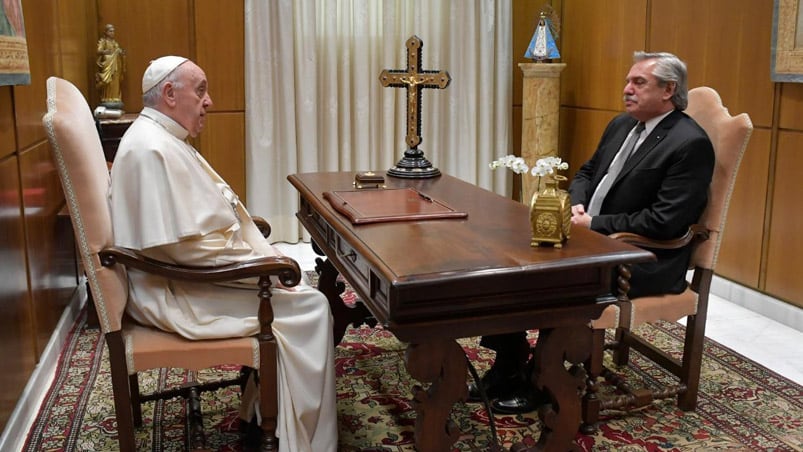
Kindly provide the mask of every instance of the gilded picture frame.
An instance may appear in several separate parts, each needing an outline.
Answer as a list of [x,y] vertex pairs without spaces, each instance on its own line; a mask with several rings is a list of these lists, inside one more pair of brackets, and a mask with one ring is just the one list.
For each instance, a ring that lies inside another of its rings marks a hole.
[[801,8],[801,0],[774,0],[771,58],[771,79],[775,82],[803,82],[803,8]]

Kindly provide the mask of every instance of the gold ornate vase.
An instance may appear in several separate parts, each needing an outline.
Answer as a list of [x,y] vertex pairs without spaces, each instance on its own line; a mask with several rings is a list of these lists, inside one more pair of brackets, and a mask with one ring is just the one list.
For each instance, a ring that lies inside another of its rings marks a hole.
[[571,204],[568,192],[558,187],[559,183],[567,180],[565,176],[555,175],[543,177],[543,186],[533,194],[530,205],[530,219],[532,230],[531,246],[539,246],[543,244],[552,244],[557,248],[562,247],[563,241],[569,239],[571,222]]

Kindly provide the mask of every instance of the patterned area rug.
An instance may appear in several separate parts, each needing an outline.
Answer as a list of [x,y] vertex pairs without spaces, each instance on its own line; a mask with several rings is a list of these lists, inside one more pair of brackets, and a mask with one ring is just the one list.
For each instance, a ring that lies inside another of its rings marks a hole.
[[[595,435],[578,434],[576,440],[583,451],[677,451],[746,450],[803,451],[803,387],[708,339],[705,346],[699,404],[696,412],[681,412],[670,399],[633,413],[606,412]],[[413,438],[414,418],[410,389],[415,382],[404,368],[403,357],[406,346],[382,329],[363,326],[349,329],[336,351],[339,439],[339,452],[414,451]],[[106,346],[97,329],[86,326],[83,314],[75,325],[62,352],[56,376],[27,439],[24,451],[116,451],[116,431]],[[178,399],[166,402],[148,403],[143,406],[144,425],[137,432],[138,450],[163,451],[183,451],[185,442],[185,402]],[[204,394],[202,405],[207,441],[212,451],[241,451],[237,418],[238,390],[231,388]],[[463,432],[452,451],[489,451],[491,438],[487,415],[481,404],[456,404],[451,416]],[[540,434],[540,422],[535,414],[495,416],[498,439],[505,448],[519,441],[534,446]],[[144,391],[193,379],[205,380],[234,375],[237,367],[212,369],[201,373],[153,371],[139,381]],[[634,352],[631,366],[619,370],[629,380],[652,386],[670,377]],[[645,327],[640,332],[667,346],[679,351],[683,328],[678,323]],[[491,365],[493,353],[478,347],[478,337],[459,341],[480,374]],[[354,301],[354,293],[346,292],[346,301]]]

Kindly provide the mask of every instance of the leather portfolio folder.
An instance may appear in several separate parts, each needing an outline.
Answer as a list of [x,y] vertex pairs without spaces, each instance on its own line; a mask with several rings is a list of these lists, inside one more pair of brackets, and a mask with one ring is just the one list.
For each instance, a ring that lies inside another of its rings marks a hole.
[[402,189],[354,190],[324,192],[323,197],[327,199],[334,209],[346,216],[354,224],[361,224],[398,221],[411,221],[454,218],[467,218],[467,213],[457,211],[440,201],[432,198],[410,187]]

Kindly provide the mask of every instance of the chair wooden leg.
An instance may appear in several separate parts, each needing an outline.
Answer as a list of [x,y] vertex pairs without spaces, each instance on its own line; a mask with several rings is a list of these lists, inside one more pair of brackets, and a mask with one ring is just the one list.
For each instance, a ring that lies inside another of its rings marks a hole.
[[583,434],[593,434],[596,430],[596,425],[599,420],[599,413],[601,409],[600,400],[597,393],[599,388],[597,379],[602,375],[603,366],[605,330],[599,329],[592,331],[592,343],[591,354],[589,358],[585,363],[586,370],[588,377],[586,391],[582,403],[582,423],[580,429]]
[[275,434],[277,427],[278,405],[277,352],[277,348],[275,340],[266,341],[260,340],[260,362],[259,379],[260,405],[262,437],[260,449],[260,452],[279,451],[279,444]]
[[201,409],[200,392],[199,386],[196,383],[188,388],[187,400],[188,420],[187,424],[189,445],[191,450],[195,452],[206,451],[206,439],[203,427],[203,421]]
[[117,423],[119,447],[121,452],[135,452],[134,423],[131,407],[131,401],[127,368],[125,361],[125,351],[121,333],[119,330],[105,334],[106,340],[109,350],[111,373],[115,410]]
[[688,316],[687,321],[686,335],[680,379],[682,384],[686,386],[686,390],[678,395],[678,406],[681,410],[690,411],[696,409],[701,371],[703,352],[705,320],[699,318],[699,314],[694,316]]
[[140,391],[138,383],[138,374],[129,375],[129,382],[131,406],[133,417],[134,426],[138,427],[142,426],[142,411],[141,406],[142,402],[140,396]]
[[628,364],[629,360],[630,347],[624,336],[629,335],[629,331],[621,327],[616,329],[615,337],[616,347],[613,351],[613,362],[618,366],[623,366]]

